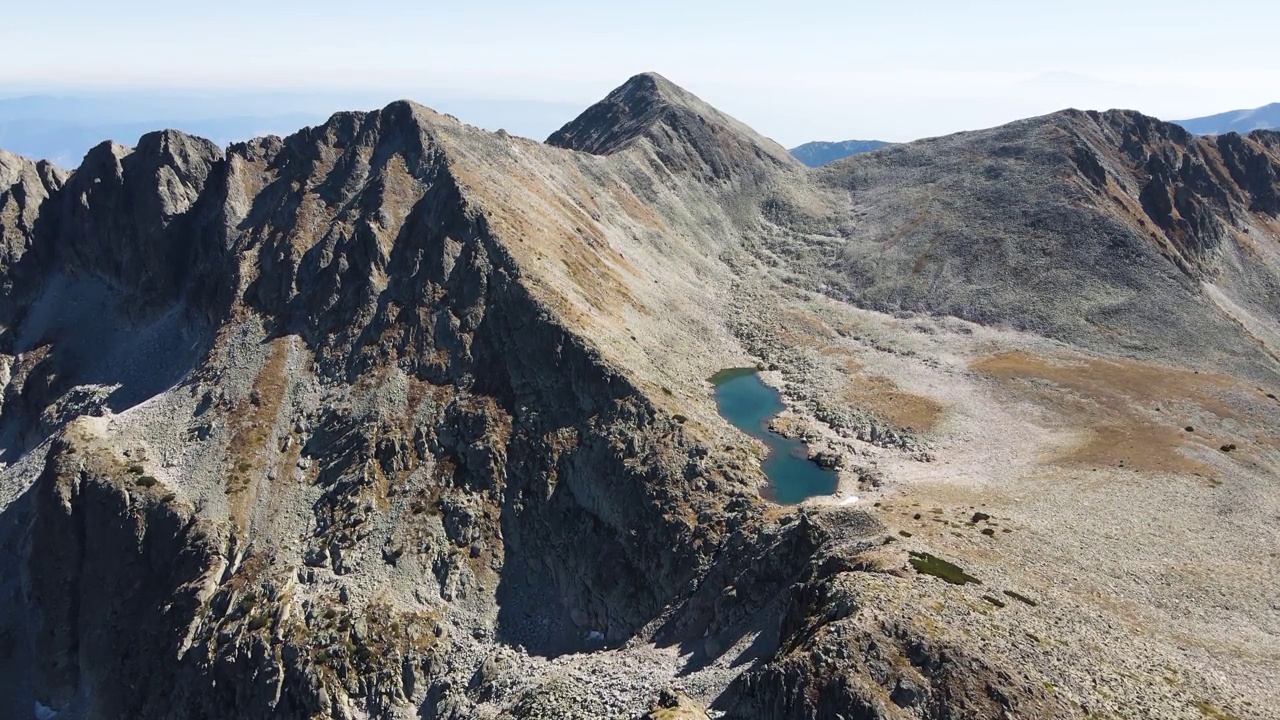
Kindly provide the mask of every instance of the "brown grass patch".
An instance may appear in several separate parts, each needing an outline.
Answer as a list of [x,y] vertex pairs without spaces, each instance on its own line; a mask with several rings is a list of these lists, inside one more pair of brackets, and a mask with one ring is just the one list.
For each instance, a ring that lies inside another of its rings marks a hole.
[[666,224],[644,203],[640,202],[630,190],[623,186],[611,184],[608,185],[609,194],[621,210],[628,216],[640,224],[660,232],[668,231]]
[[924,223],[928,216],[928,210],[921,210],[917,215],[905,224],[896,230],[884,244],[886,248],[895,244]]
[[791,344],[815,346],[826,346],[829,341],[835,337],[835,332],[822,320],[813,314],[793,309],[784,309],[779,312],[777,323],[777,331],[780,338]]
[[941,403],[931,398],[902,390],[889,378],[877,375],[855,375],[850,377],[841,393],[842,398],[849,404],[874,414],[898,428],[921,432],[928,432],[935,428],[942,416],[944,408]]
[[[1223,394],[1237,383],[1234,378],[1124,360],[1084,358],[1067,361],[1051,361],[1020,352],[1006,352],[972,362],[971,369],[998,378],[1009,386],[1060,412],[1072,426],[1088,431],[1086,442],[1057,458],[1055,462],[1074,465],[1120,465],[1137,470],[1207,473],[1209,468],[1178,453],[1179,448],[1193,446],[1218,447],[1209,427],[1190,433],[1184,431],[1185,417],[1204,411],[1223,419],[1238,417],[1224,401]],[[1052,387],[1022,382],[1030,380],[1051,382]]]
[[840,360],[840,367],[848,374],[852,374],[861,373],[864,366],[851,356],[846,356]]
[[1096,465],[1121,466],[1138,470],[1183,473],[1193,472],[1208,473],[1210,468],[1202,464],[1188,459],[1176,451],[1184,443],[1180,432],[1167,428],[1157,427],[1144,423],[1139,423],[1131,426],[1117,424],[1100,426],[1089,430],[1089,436],[1085,443],[1076,449],[1061,456],[1060,463],[1084,466]]
[[838,390],[839,396],[844,403],[859,410],[873,414],[897,428],[920,432],[929,432],[937,426],[944,412],[944,406],[932,398],[908,392],[902,389],[891,379],[882,375],[868,374],[861,363],[846,349],[838,345],[828,345],[818,350],[822,355],[833,358],[838,368],[849,377]]
[[225,491],[229,498],[231,519],[234,533],[242,536],[248,528],[248,512],[256,495],[257,484],[265,474],[267,458],[271,452],[275,422],[284,400],[289,383],[287,364],[291,339],[279,338],[270,343],[264,364],[255,380],[250,399],[243,401],[231,410],[228,420],[235,428],[227,450]]

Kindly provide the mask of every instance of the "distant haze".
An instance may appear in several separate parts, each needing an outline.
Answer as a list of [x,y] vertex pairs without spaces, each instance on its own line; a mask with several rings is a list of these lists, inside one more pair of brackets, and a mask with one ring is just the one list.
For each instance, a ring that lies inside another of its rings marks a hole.
[[[130,146],[143,134],[160,129],[176,129],[214,141],[221,146],[263,135],[287,135],[307,126],[319,125],[336,111],[377,109],[398,98],[394,93],[373,91],[287,92],[236,92],[220,89],[94,90],[76,89],[54,94],[6,94],[0,89],[0,148],[32,158],[47,159],[64,168],[75,168],[89,148],[107,140]],[[483,128],[541,140],[583,111],[585,105],[579,103],[471,97],[460,93],[425,91],[404,96]],[[1244,133],[1261,128],[1280,128],[1280,102],[1254,109],[1240,110],[1177,122],[1196,134]],[[805,164],[816,167],[858,153],[871,151],[888,144],[880,140],[813,141],[799,145],[790,151]]]
[[[708,0],[696,3],[656,0],[636,6],[569,0],[479,0],[470,3],[222,0],[214,6],[156,0],[66,1],[58,3],[9,3],[0,35],[6,58],[0,69],[0,84],[19,94],[74,94],[86,89],[204,88],[229,92],[324,93],[342,102],[325,105],[321,114],[354,106],[343,98],[372,94],[388,99],[404,96],[447,111],[443,96],[512,104],[501,121],[449,110],[482,127],[500,123],[510,131],[540,137],[553,125],[523,103],[549,103],[581,110],[637,72],[657,71],[788,148],[813,140],[871,138],[895,142],[991,126],[1068,107],[1087,109],[1127,108],[1164,118],[1188,118],[1280,101],[1280,54],[1274,50],[1280,7],[1274,0],[1224,0],[1211,6],[1187,0],[1080,1],[1072,3],[942,2],[872,4],[813,0]],[[220,117],[258,115],[228,106]]]
[[[233,92],[222,90],[128,90],[115,92],[77,90],[58,94],[25,94],[7,97],[0,93],[0,148],[29,157],[49,160],[67,169],[77,166],[88,149],[107,139],[132,146],[142,134],[159,129],[176,129],[209,139],[222,146],[265,134],[288,135],[306,126],[321,124],[334,112],[380,108],[398,97],[386,92],[311,93]],[[431,94],[413,99],[492,131],[502,128],[509,132],[541,140],[581,110],[577,104],[529,101],[481,99],[452,94]]]
[[1272,103],[1259,108],[1232,111],[1195,119],[1175,121],[1191,132],[1199,135],[1220,134],[1231,132],[1246,133],[1260,129],[1280,129],[1280,103]]

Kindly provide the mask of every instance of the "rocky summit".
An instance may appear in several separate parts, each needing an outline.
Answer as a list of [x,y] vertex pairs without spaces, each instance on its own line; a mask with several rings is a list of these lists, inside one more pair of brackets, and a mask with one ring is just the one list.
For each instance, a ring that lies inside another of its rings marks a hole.
[[[1280,133],[1200,137],[1139,113],[1066,111],[989,130],[897,145],[810,170],[777,145],[661,77],[638,75],[543,142],[486,132],[407,101],[225,148],[171,130],[94,148],[74,172],[0,152],[0,716],[47,718],[1278,718],[1280,710]],[[838,493],[786,507],[770,502],[763,446],[718,415],[710,376],[752,366],[787,404],[771,425],[839,473]]]

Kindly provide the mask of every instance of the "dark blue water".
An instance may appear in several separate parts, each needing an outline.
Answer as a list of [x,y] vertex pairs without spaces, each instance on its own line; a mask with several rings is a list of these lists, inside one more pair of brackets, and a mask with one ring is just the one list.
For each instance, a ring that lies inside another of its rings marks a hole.
[[824,469],[808,459],[808,448],[804,442],[783,437],[768,429],[768,422],[784,408],[777,390],[763,384],[754,368],[734,368],[718,372],[710,380],[715,387],[715,397],[720,414],[733,425],[763,442],[769,451],[762,468],[770,482],[769,497],[780,504],[794,504],[810,497],[834,494],[837,486],[837,475],[832,471]]

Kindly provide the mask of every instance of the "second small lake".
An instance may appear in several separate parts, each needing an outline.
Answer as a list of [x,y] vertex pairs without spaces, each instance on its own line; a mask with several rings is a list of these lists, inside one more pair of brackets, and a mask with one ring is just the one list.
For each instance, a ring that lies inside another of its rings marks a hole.
[[717,373],[709,379],[715,387],[715,397],[720,414],[734,426],[763,442],[769,451],[762,468],[770,482],[769,498],[781,504],[796,504],[810,497],[834,494],[837,486],[836,472],[822,468],[808,458],[808,447],[803,441],[785,438],[769,429],[769,421],[785,407],[777,390],[763,383],[754,368],[732,368]]

